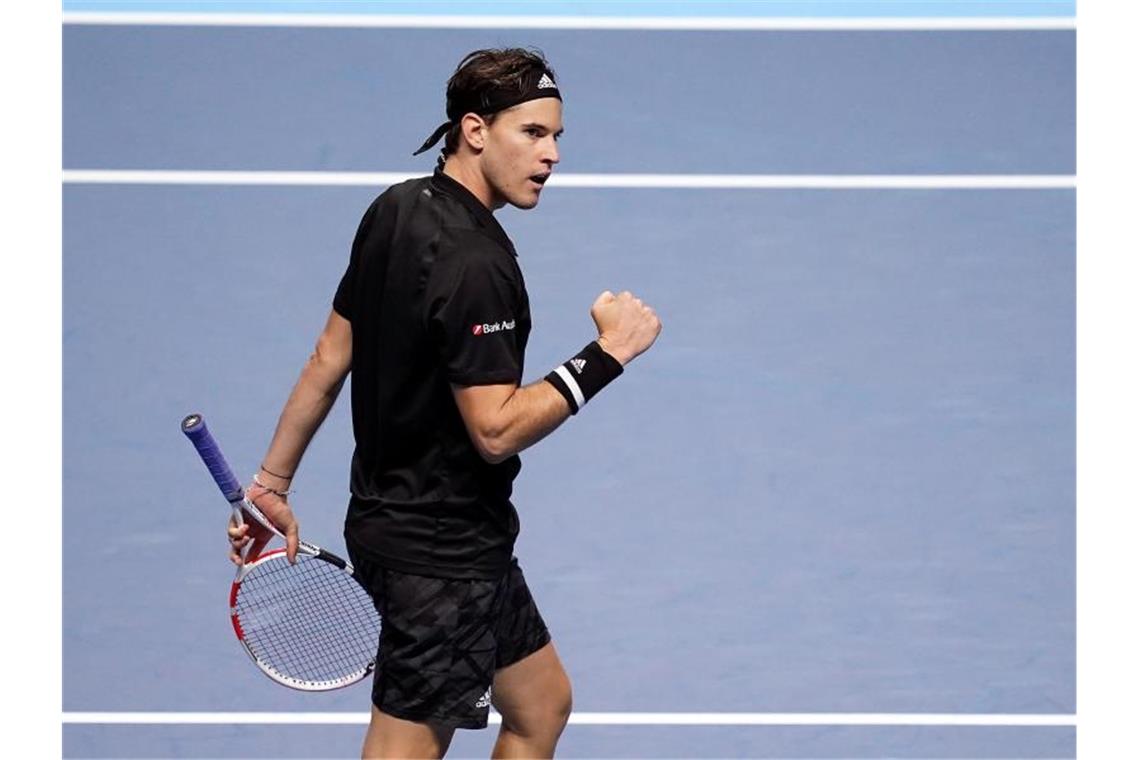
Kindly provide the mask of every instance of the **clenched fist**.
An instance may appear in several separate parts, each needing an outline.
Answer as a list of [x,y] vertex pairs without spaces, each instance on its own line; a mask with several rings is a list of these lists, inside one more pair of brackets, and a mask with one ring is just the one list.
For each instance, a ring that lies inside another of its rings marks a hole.
[[624,291],[615,296],[611,291],[605,291],[596,300],[591,308],[591,314],[599,333],[598,342],[604,350],[624,365],[645,351],[654,343],[663,326],[654,310],[628,291]]

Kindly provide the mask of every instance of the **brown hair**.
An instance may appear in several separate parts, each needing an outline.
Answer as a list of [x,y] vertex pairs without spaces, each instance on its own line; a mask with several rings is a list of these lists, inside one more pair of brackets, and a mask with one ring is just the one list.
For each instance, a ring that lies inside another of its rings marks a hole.
[[[536,72],[548,72],[553,78],[554,74],[541,51],[535,49],[505,48],[476,50],[464,57],[449,80],[446,89],[448,103],[465,100],[477,99],[493,90],[517,88],[521,92],[529,78]],[[461,126],[457,121],[447,132],[439,161],[441,166],[446,157],[456,152],[460,141]],[[496,114],[492,113],[483,117],[488,123],[492,123]]]

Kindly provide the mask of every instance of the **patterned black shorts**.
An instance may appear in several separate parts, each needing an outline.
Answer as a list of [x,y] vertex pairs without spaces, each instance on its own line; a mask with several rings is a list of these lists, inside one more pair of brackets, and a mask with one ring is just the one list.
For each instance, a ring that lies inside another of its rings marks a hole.
[[361,553],[350,550],[350,560],[370,590],[383,620],[371,701],[380,711],[398,718],[458,728],[484,728],[487,724],[494,671],[512,664],[544,647],[551,638],[515,558],[500,580],[462,580],[433,578],[385,569]]

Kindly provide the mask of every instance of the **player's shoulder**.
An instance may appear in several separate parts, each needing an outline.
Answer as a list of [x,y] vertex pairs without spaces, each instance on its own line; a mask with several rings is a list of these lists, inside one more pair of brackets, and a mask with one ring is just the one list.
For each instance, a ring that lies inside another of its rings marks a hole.
[[513,264],[513,253],[468,206],[445,187],[437,185],[431,176],[412,179],[392,185],[376,199],[378,216],[397,230],[396,238],[409,250],[430,251],[435,269],[443,271],[493,269],[509,277],[516,268]]
[[399,207],[414,202],[427,191],[430,183],[430,176],[411,178],[391,185],[378,195],[372,203],[372,207]]
[[449,192],[436,186],[431,175],[409,179],[392,185],[377,197],[372,204],[382,213],[398,213],[406,217],[419,230],[445,234],[445,237],[464,239],[470,234],[479,234],[483,227],[466,206]]
[[425,185],[427,178],[415,178],[391,185],[375,196],[363,214],[360,228],[363,233],[385,226],[385,222],[389,223],[401,213],[401,209],[409,206],[409,198],[414,198],[419,188]]

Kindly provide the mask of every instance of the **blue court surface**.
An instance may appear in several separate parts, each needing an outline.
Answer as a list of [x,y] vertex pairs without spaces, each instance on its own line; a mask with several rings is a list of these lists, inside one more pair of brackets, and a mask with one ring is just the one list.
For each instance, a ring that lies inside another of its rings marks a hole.
[[[409,155],[443,117],[443,83],[467,50],[518,43],[542,48],[558,73],[567,105],[560,174],[931,176],[928,187],[549,187],[537,210],[498,212],[519,251],[535,318],[525,379],[538,379],[593,335],[587,308],[602,289],[632,289],[657,309],[666,326],[657,344],[577,417],[524,455],[515,495],[523,526],[517,553],[574,683],[576,717],[559,745],[562,757],[939,758],[1070,758],[1075,756],[1075,31],[1068,29],[643,30],[254,26],[67,22],[64,26],[64,171],[104,173],[101,179],[64,180],[64,750],[66,758],[358,757],[369,700],[367,684],[319,696],[288,691],[259,674],[234,640],[227,613],[226,507],[177,426],[184,414],[201,411],[243,478],[253,473],[289,391],[327,315],[359,217],[383,186],[284,180],[274,172],[428,173],[435,157]],[[294,487],[304,537],[340,550],[352,440],[346,392],[311,446]],[[448,757],[488,756],[495,728],[457,734]],[[1024,178],[1024,187],[944,187],[943,175]],[[138,9],[127,3],[66,3],[68,11]],[[178,171],[218,172],[202,185],[179,179]],[[115,179],[120,169],[156,172],[149,181]],[[253,170],[267,179],[235,182],[226,173]],[[684,3],[638,6],[683,16]],[[687,725],[723,713],[722,725]]]

